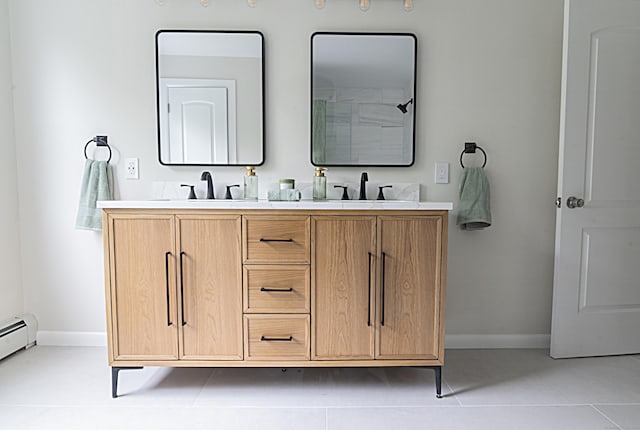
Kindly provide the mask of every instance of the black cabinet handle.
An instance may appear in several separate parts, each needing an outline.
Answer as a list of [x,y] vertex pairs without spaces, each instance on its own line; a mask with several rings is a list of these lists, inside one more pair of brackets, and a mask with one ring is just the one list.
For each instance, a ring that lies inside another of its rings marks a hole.
[[171,254],[171,252],[165,252],[165,270],[166,290],[167,312],[167,326],[171,326],[173,324],[171,320],[170,311],[170,298],[169,275],[169,257]]
[[184,327],[187,323],[185,319],[184,293],[184,281],[183,272],[184,274],[183,265],[183,256],[186,255],[185,252],[180,252],[180,279],[181,301],[181,323]]
[[371,326],[371,260],[373,255],[370,251],[368,254],[368,303],[368,313],[367,326]]
[[289,243],[295,241],[292,239],[274,239],[262,238],[261,237],[260,242],[285,242]]
[[382,252],[382,266],[381,279],[382,283],[381,294],[381,326],[384,326],[385,310],[385,265],[386,253]]
[[261,287],[260,290],[262,292],[292,292],[293,290],[293,288],[280,289],[276,288]]
[[261,336],[261,341],[281,341],[290,342],[294,339],[293,338],[292,336],[280,338],[276,337],[271,337]]

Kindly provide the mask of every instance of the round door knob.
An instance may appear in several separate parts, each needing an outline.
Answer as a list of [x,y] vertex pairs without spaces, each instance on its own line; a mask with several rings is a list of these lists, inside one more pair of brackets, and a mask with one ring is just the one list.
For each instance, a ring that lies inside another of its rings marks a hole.
[[567,200],[566,203],[567,207],[572,209],[575,208],[582,208],[584,205],[584,200],[580,198],[578,198],[574,196],[570,196]]

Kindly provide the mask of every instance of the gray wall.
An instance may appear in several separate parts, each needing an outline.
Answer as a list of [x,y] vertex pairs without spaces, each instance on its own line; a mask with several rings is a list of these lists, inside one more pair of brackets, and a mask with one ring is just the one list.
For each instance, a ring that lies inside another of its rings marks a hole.
[[[423,199],[457,202],[458,158],[465,141],[476,140],[488,152],[487,172],[491,181],[494,225],[486,231],[461,232],[451,217],[447,301],[447,334],[481,340],[500,335],[526,338],[550,332],[559,115],[563,7],[561,0],[439,0],[414,2],[414,12],[404,12],[399,1],[376,0],[365,14],[352,1],[330,1],[324,9],[316,10],[311,2],[296,0],[258,1],[258,8],[249,8],[244,1],[213,2],[205,9],[197,1],[168,0],[163,7],[152,1],[11,0],[15,111],[22,236],[23,282],[26,308],[38,315],[42,330],[54,333],[105,331],[101,237],[95,233],[74,230],[85,141],[97,134],[107,134],[114,149],[118,197],[125,199],[150,199],[153,181],[198,181],[201,169],[161,167],[156,153],[154,35],[157,30],[172,28],[261,30],[266,38],[266,164],[258,170],[262,187],[284,176],[310,182],[314,171],[309,161],[309,44],[313,31],[369,31],[414,32],[418,37],[417,147],[416,162],[412,168],[367,168],[371,181],[419,182]],[[447,185],[434,185],[434,162],[450,161],[452,182]],[[242,181],[240,168],[211,168],[218,183],[237,183]],[[362,168],[335,168],[328,172],[329,181],[357,181]],[[140,181],[124,179],[123,162],[126,157],[140,157]]]
[[2,282],[0,282],[0,322],[23,312],[23,294],[20,279],[19,254],[20,245],[19,236],[16,154],[13,119],[13,103],[11,73],[11,61],[8,0],[0,0],[0,198],[2,202],[0,206],[0,258],[0,273],[2,273]]

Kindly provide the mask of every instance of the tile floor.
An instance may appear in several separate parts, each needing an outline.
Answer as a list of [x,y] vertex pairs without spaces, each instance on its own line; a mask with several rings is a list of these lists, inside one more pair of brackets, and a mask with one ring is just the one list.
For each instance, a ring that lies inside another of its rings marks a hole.
[[110,370],[106,363],[106,349],[100,348],[53,347],[38,346],[0,361],[0,430],[147,429],[235,429],[285,430],[289,429],[330,430],[352,429],[525,430],[640,430],[640,356],[553,360],[545,350],[449,350],[446,355],[442,399],[434,398],[433,371],[426,369],[397,368],[383,369],[289,369],[285,374],[279,369],[184,369],[150,368],[120,372],[119,399],[110,398]]

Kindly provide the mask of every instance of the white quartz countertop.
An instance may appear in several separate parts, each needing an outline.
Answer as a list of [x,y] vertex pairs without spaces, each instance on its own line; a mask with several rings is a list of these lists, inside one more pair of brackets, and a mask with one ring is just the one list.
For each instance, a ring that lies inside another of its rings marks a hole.
[[357,200],[341,201],[341,200],[318,202],[311,200],[303,200],[295,202],[261,200],[257,201],[231,200],[114,200],[110,201],[97,201],[97,208],[149,209],[246,209],[305,210],[451,210],[453,206],[452,202],[436,202],[426,201],[422,202],[410,201],[397,201],[389,200],[381,201],[371,200],[361,201]]

